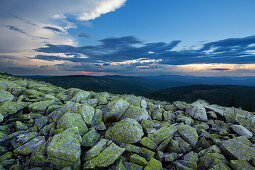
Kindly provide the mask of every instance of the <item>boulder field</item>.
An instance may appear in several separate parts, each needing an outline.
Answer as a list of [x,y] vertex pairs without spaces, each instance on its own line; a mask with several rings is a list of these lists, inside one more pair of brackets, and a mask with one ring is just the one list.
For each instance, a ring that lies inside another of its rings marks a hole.
[[255,114],[238,108],[226,107],[210,104],[203,100],[199,100],[193,103],[187,103],[179,101],[171,103],[163,101],[156,101],[139,96],[111,94],[106,92],[98,92],[86,91],[74,88],[65,89],[46,83],[6,74],[0,74],[0,170],[6,169],[17,170],[64,169],[62,170],[91,169],[132,170],[151,170],[174,169],[180,170],[205,169],[217,170],[240,169],[255,169]]

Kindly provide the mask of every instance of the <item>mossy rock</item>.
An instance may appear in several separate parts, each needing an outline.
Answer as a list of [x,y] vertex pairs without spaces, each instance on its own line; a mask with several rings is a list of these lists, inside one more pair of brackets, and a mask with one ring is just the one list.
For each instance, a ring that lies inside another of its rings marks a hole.
[[82,141],[81,145],[84,146],[90,146],[90,147],[95,145],[99,139],[100,138],[100,134],[96,132],[98,131],[95,130],[95,128],[91,128],[82,138]]
[[14,100],[14,97],[10,92],[3,90],[0,89],[0,103],[6,102],[6,101],[10,102]]
[[233,169],[240,170],[255,170],[255,168],[248,163],[247,161],[241,160],[232,160],[230,161],[230,165]]
[[148,113],[145,109],[131,105],[129,107],[124,113],[121,117],[121,119],[129,118],[134,119],[138,121],[147,120],[149,118],[149,114]]
[[182,125],[178,125],[177,128],[178,133],[179,133],[184,140],[193,146],[195,146],[198,140],[198,135],[196,129],[188,125],[180,124]]
[[4,116],[0,113],[0,123],[4,120]]
[[139,154],[142,152],[142,148],[131,144],[122,144],[120,145],[123,149],[124,147],[126,152],[127,152]]
[[140,145],[141,144],[146,147],[152,150],[155,150],[157,147],[157,145],[151,140],[147,137],[146,137],[142,138],[142,140],[140,141]]
[[21,134],[16,137],[16,139],[13,139],[11,142],[12,147],[15,149],[19,147],[32,139],[38,136],[39,134],[36,132],[29,132],[27,133]]
[[0,114],[2,114],[2,116],[6,117],[15,113],[16,113],[21,110],[28,105],[27,103],[23,102],[4,102],[0,107]]
[[16,121],[15,126],[16,131],[23,130],[27,130],[28,128],[28,126],[23,123],[19,121]]
[[63,108],[65,112],[70,112],[79,113],[82,117],[84,121],[87,125],[91,125],[92,123],[93,118],[95,113],[95,109],[93,107],[86,104],[80,104],[71,102],[67,102]]
[[208,153],[206,154],[202,157],[199,159],[199,167],[210,168],[214,167],[217,163],[222,163],[227,165],[228,163],[227,159],[224,156],[224,155],[217,153]]
[[66,113],[59,119],[57,124],[57,128],[62,128],[66,129],[72,127],[78,127],[79,131],[80,134],[83,135],[88,131],[87,125],[86,124],[83,120],[80,114],[76,113],[72,113],[68,112],[69,113]]
[[55,102],[57,101],[52,100],[48,100],[46,101],[42,101],[33,103],[28,106],[29,110],[32,112],[42,112],[44,113],[49,106],[57,103]]
[[77,90],[79,91],[75,93],[73,97],[70,101],[78,103],[84,103],[89,97],[91,93],[92,92],[81,90]]
[[154,126],[154,122],[151,120],[143,120],[141,124],[143,128],[153,128]]
[[154,133],[149,135],[148,137],[158,145],[159,144],[168,138],[174,136],[172,135],[176,132],[176,128],[172,126],[168,126],[170,127],[163,127],[158,130]]
[[103,112],[104,121],[108,122],[109,120],[109,122],[119,120],[124,113],[128,108],[131,105],[128,102],[122,99],[117,98],[113,100],[106,106],[106,109],[104,113]]
[[142,157],[136,154],[134,154],[130,156],[130,161],[138,164],[142,166],[147,166],[148,164],[148,163],[145,158]]
[[92,169],[96,167],[107,167],[115,162],[115,161],[125,150],[125,148],[121,148],[112,142],[106,141],[108,140],[103,140],[101,143],[101,141],[90,150],[86,153],[85,159],[86,161],[84,164],[83,170],[87,168]]
[[77,127],[71,127],[73,128],[68,128],[68,129],[54,136],[53,137],[52,141],[49,144],[47,148],[47,154],[49,158],[53,160],[58,159],[58,160],[67,161],[71,163],[71,164],[75,162],[79,159],[80,159],[81,151],[80,145],[81,141],[81,137],[80,135]]
[[163,168],[163,167],[160,161],[157,160],[153,158],[149,161],[148,167],[147,165],[144,170],[162,170]]
[[105,136],[106,138],[111,139],[119,143],[135,143],[140,141],[144,135],[144,133],[142,127],[136,120],[128,118],[125,118],[127,119],[122,120],[116,124],[111,128],[110,128],[106,131]]
[[207,121],[208,119],[206,111],[204,107],[204,106],[199,103],[195,103],[197,102],[193,103],[193,104],[188,106],[186,109],[186,110],[185,114],[188,115],[197,120],[203,121]]
[[34,150],[35,149],[45,141],[45,137],[43,136],[39,136],[34,138],[33,139],[21,146],[14,150],[14,154],[17,155],[27,155],[31,154]]
[[234,159],[250,161],[254,156],[255,158],[255,148],[251,147],[251,143],[247,138],[243,137],[236,137],[236,138],[225,141],[222,142],[221,149],[223,152],[231,158]]

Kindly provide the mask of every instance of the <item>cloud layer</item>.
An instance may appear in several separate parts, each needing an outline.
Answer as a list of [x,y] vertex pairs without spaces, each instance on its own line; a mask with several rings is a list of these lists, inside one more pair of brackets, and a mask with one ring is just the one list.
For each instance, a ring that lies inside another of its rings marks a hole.
[[99,39],[100,45],[78,47],[67,45],[59,45],[47,44],[47,47],[44,47],[36,49],[37,52],[50,53],[63,53],[68,56],[73,55],[73,57],[68,57],[68,58],[49,55],[37,55],[35,58],[43,60],[64,60],[74,62],[96,63],[100,63],[123,62],[129,60],[134,60],[142,58],[149,60],[160,60],[159,64],[175,65],[219,63],[234,64],[246,64],[255,63],[255,36],[240,38],[232,38],[203,44],[201,48],[196,50],[178,50],[180,51],[173,50],[180,42],[178,39],[169,43],[163,42],[149,43],[145,43],[132,36],[125,36],[127,37],[108,38],[100,40]]

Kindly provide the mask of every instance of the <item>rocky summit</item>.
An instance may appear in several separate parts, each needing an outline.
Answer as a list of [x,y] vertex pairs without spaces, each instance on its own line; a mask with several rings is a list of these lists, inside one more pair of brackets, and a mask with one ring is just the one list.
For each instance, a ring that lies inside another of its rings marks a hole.
[[5,169],[19,170],[24,169],[62,169],[66,170],[87,169],[150,170],[173,169],[181,170],[204,169],[218,170],[239,169],[255,169],[255,114],[238,108],[226,107],[210,104],[200,99],[194,103],[187,103],[179,101],[171,103],[163,101],[157,101],[132,95],[121,95],[104,92],[97,93],[74,88],[65,89],[46,83],[6,74],[0,74],[0,170]]

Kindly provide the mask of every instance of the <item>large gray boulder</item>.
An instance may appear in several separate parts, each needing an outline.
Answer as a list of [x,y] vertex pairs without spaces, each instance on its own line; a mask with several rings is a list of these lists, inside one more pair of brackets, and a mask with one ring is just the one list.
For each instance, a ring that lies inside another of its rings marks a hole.
[[103,115],[104,120],[107,121],[119,120],[124,113],[128,108],[130,104],[126,101],[122,99],[117,98],[115,99],[108,104],[105,109]]
[[253,135],[249,130],[241,125],[234,125],[230,127],[238,134],[238,135],[243,136],[247,138],[251,138]]
[[206,111],[203,105],[199,103],[196,103],[196,102],[192,104],[187,107],[186,110],[185,114],[188,115],[197,120],[206,121],[208,120]]
[[79,133],[82,135],[84,135],[88,130],[86,123],[84,122],[80,114],[76,113],[72,113],[68,112],[66,113],[59,119],[57,124],[57,128],[62,128],[67,129],[73,127],[78,127]]
[[198,135],[196,129],[188,125],[182,124],[178,126],[177,125],[177,130],[178,132],[184,140],[193,146],[195,146],[198,140]]
[[237,137],[233,139],[227,140],[222,142],[221,146],[221,150],[229,157],[233,159],[243,160],[250,161],[255,155],[255,147],[252,147],[252,143],[245,137],[241,136],[242,137]]
[[129,107],[122,116],[121,119],[129,118],[134,119],[138,121],[147,120],[149,118],[149,114],[148,113],[145,109],[131,105]]
[[84,160],[85,160],[84,167],[84,169],[93,169],[97,167],[106,167],[114,163],[117,158],[125,151],[125,148],[122,148],[118,146],[114,143],[113,142],[106,139],[102,139],[93,147],[88,151],[86,152]]
[[136,120],[128,118],[122,120],[116,124],[111,128],[108,129],[105,134],[105,137],[113,140],[119,143],[135,143],[140,141],[144,135],[144,133],[142,127]]
[[0,103],[7,101],[9,101],[9,102],[14,100],[14,97],[10,92],[3,90],[0,89]]
[[58,134],[54,136],[52,140],[49,144],[47,148],[47,154],[49,158],[49,162],[54,166],[58,167],[59,168],[64,167],[69,165],[73,165],[76,161],[80,159],[81,152],[81,148],[80,144],[82,140],[77,127],[71,127],[73,128],[69,128],[61,133]]

